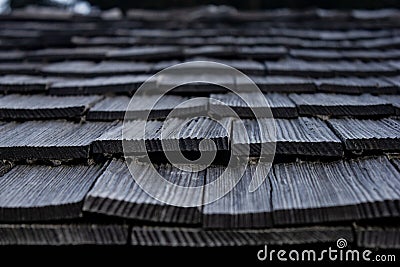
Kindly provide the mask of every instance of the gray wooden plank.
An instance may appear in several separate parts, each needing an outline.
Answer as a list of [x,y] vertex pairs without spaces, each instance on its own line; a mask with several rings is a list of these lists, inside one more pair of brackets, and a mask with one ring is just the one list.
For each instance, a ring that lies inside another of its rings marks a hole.
[[63,97],[43,95],[27,95],[11,94],[0,98],[0,119],[55,119],[60,118],[71,119],[78,118],[83,115],[84,112],[95,103],[102,98],[99,96],[71,96]]
[[315,94],[290,94],[289,96],[296,104],[300,115],[313,115],[336,116],[381,116],[394,114],[394,107],[387,101],[371,95],[369,94],[355,95],[333,94],[317,93]]
[[[95,185],[87,195],[83,208],[84,211],[132,219],[160,222],[164,222],[190,224],[196,224],[200,223],[200,213],[198,207],[186,207],[172,206],[155,199],[144,191],[140,187],[132,176],[125,162],[118,160],[113,160],[103,174],[97,181]],[[198,172],[192,172],[181,170],[170,165],[161,165],[156,168],[163,178],[175,184],[188,187],[201,186],[204,182],[204,171]],[[167,196],[170,198],[174,198],[183,203],[194,201],[200,201],[202,197],[202,193],[195,195],[188,195],[188,190],[175,191],[167,190],[151,179],[142,180],[148,174],[152,165],[145,164],[136,167],[143,171],[143,177],[136,177],[136,179],[140,179],[149,186],[157,188],[159,196]]]
[[367,120],[360,120],[350,118],[346,119],[335,119],[327,120],[333,130],[340,138],[344,144],[346,149],[355,153],[361,153],[365,151],[395,151],[400,150],[400,142],[399,144],[400,133],[399,129],[400,125],[399,120],[395,119]]
[[108,61],[103,61],[99,63],[88,61],[64,61],[66,62],[61,62],[49,64],[41,68],[41,72],[49,75],[64,76],[87,77],[91,77],[111,75],[126,75],[149,72],[153,64],[142,62],[130,62]]
[[81,210],[84,198],[97,178],[103,171],[103,165],[83,166],[85,165],[59,166],[55,167],[51,166],[23,165],[19,165],[1,177],[0,194],[1,201],[0,210],[0,221],[7,222],[56,220],[81,217]]
[[109,224],[93,224],[84,223],[80,224],[0,224],[0,244],[3,245],[48,245],[54,246],[67,245],[124,245],[127,243],[129,231],[127,225]]
[[292,245],[319,244],[335,242],[338,238],[344,238],[349,242],[353,242],[353,236],[351,227],[345,226],[320,226],[287,228],[255,229],[229,229],[213,230],[209,229],[176,227],[138,226],[132,227],[131,244],[135,246],[150,246],[173,247],[220,247],[243,246],[283,245]]
[[229,46],[209,45],[203,45],[205,46],[192,47],[188,47],[184,49],[184,55],[187,57],[194,57],[198,56],[211,57],[229,57],[235,55],[235,52],[233,47]]
[[136,46],[138,47],[114,49],[106,52],[106,57],[110,59],[143,60],[158,60],[176,58],[182,56],[182,52],[180,48],[175,46]]
[[29,121],[22,123],[10,122],[0,128],[1,135],[0,138],[0,157],[4,159],[52,159],[63,160],[89,158],[90,144],[98,137],[108,129],[114,125],[113,123],[91,122],[82,124],[63,121]]
[[[311,79],[299,77],[281,76],[265,76],[267,77],[259,76],[251,76],[250,78],[258,87],[261,91],[265,93],[272,92],[286,93],[301,92],[314,92],[317,88]],[[236,78],[236,88],[242,91],[249,87],[249,83],[248,79]]]
[[250,58],[260,60],[265,60],[278,59],[286,55],[287,52],[285,47],[281,46],[241,46],[237,48],[237,56],[246,58]]
[[400,249],[400,229],[397,225],[388,223],[388,224],[364,223],[355,225],[355,230],[356,240],[357,246],[365,248],[371,248],[375,249],[379,248],[384,249]]
[[272,188],[272,196],[273,216],[275,224],[296,224],[367,219],[399,216],[400,209],[399,202],[400,174],[385,157],[349,160],[330,163],[316,163],[310,162],[274,165],[273,170],[269,176]]
[[351,94],[372,93],[377,94],[394,93],[398,91],[399,86],[396,85],[388,81],[383,77],[367,77],[363,78],[353,77],[336,77],[334,78],[318,79],[314,81],[318,85],[318,90],[323,92],[340,93]]
[[274,118],[293,118],[298,116],[297,109],[294,103],[290,100],[286,94],[282,94],[274,93],[265,94],[266,103],[264,103],[258,99],[258,94],[250,93],[245,94],[248,103],[247,103],[238,96],[234,94],[230,93],[231,94],[211,94],[210,99],[210,112],[221,116],[229,114],[225,109],[227,105],[234,110],[241,118],[254,118],[254,111],[259,116],[265,114],[265,117],[269,115],[266,110],[269,108],[271,111]]
[[68,95],[91,94],[103,94],[110,93],[127,94],[131,94],[139,88],[141,84],[145,82],[149,77],[148,75],[125,75],[121,76],[111,76],[91,78],[79,79],[74,79],[70,78],[62,81],[53,83],[49,89],[49,93],[53,95]]
[[276,129],[276,133],[275,138],[271,132],[274,128],[271,119],[249,120],[243,120],[244,126],[247,132],[247,135],[239,131],[241,122],[236,120],[233,124],[232,150],[234,154],[241,155],[245,154],[246,148],[250,146],[250,156],[259,156],[261,145],[268,147],[272,142],[276,142],[276,148],[275,155],[280,156],[284,156],[305,157],[309,156],[328,157],[342,157],[343,151],[341,142],[322,120],[314,118],[301,117],[297,119],[278,119],[274,120]]
[[[272,226],[272,220],[271,213],[272,209],[270,201],[270,186],[266,179],[257,190],[253,192],[249,192],[249,186],[252,179],[261,179],[267,176],[267,165],[257,165],[251,164],[246,169],[243,175],[236,185],[234,179],[227,179],[226,184],[218,181],[216,189],[205,190],[204,199],[206,203],[215,198],[216,194],[220,194],[228,188],[233,187],[233,189],[221,198],[211,203],[204,206],[203,213],[203,227],[210,228],[221,228],[225,229],[234,228],[260,228]],[[234,177],[239,175],[240,168],[228,168],[222,167],[212,167],[207,169],[206,180],[208,184],[219,178],[224,171],[229,171],[228,175]],[[255,171],[256,167],[259,168],[258,178],[254,177],[256,175]]]

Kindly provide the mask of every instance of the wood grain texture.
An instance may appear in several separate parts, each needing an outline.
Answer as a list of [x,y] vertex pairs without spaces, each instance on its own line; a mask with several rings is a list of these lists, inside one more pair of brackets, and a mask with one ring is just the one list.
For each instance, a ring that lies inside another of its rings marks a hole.
[[395,114],[396,116],[400,116],[400,95],[379,95],[379,97],[384,99],[393,105],[393,106],[395,110]]
[[[168,205],[154,198],[141,189],[132,176],[125,162],[115,159],[97,181],[95,185],[87,195],[84,205],[83,210],[87,212],[96,213],[125,218],[157,222],[170,223],[196,224],[200,223],[200,210],[196,207],[181,207]],[[201,186],[204,182],[204,172],[194,173],[183,171],[169,165],[160,165],[157,169],[162,177],[175,184],[188,187]],[[202,193],[195,195],[182,194],[171,191],[169,192],[160,187],[159,183],[148,185],[158,188],[159,196],[167,196],[170,198],[176,198],[183,203],[202,200]],[[143,177],[138,177],[135,179],[143,179],[146,175],[150,175],[150,166],[143,165],[141,170],[143,171]]]
[[[284,119],[277,119],[272,122],[271,119],[251,120],[243,120],[244,126],[248,135],[239,131],[241,122],[236,120],[233,125],[232,151],[238,155],[244,154],[245,148],[250,146],[250,155],[258,156],[261,151],[261,145],[266,146],[276,141],[276,155],[293,156],[301,156],[338,157],[342,156],[343,152],[342,145],[340,141],[324,122],[315,118],[300,117],[302,118],[288,120]],[[276,135],[272,134],[276,126]]]
[[370,248],[377,249],[375,248],[388,249],[400,249],[400,230],[398,225],[390,224],[384,225],[386,224],[373,224],[375,223],[369,224],[364,223],[359,225],[355,225],[355,230],[356,240],[357,246],[365,248]]
[[101,99],[101,96],[72,96],[64,97],[41,95],[27,95],[11,94],[0,98],[0,119],[25,119],[23,120],[31,119],[73,119],[80,118],[86,110]]
[[264,104],[262,100],[258,99],[259,94],[249,93],[245,94],[246,101],[237,95],[232,93],[228,94],[211,94],[210,99],[210,112],[220,116],[227,116],[229,111],[224,110],[227,106],[233,109],[240,118],[254,118],[256,113],[258,117],[264,114],[266,118],[270,115],[269,109],[270,110],[274,118],[293,118],[298,116],[295,104],[284,94],[273,93],[265,94],[266,100]]
[[[221,198],[211,203],[204,206],[203,215],[203,226],[206,228],[218,228],[222,229],[239,228],[258,228],[269,227],[273,224],[271,215],[272,209],[270,201],[270,188],[268,180],[265,180],[257,190],[253,192],[249,192],[249,186],[252,179],[262,179],[267,176],[267,165],[258,165],[259,173],[255,173],[256,165],[250,165],[245,171],[235,186],[235,178],[240,176],[240,168],[211,167],[207,169],[206,179],[208,184],[217,179],[216,189],[205,190],[204,199],[206,203],[215,198],[215,196],[220,195],[228,188],[234,188]],[[224,182],[222,179],[218,179],[226,170],[231,178]],[[260,177],[255,177],[256,174]]]
[[113,126],[113,123],[86,123],[82,124],[63,121],[30,121],[22,123],[10,122],[0,128],[1,135],[0,140],[0,157],[4,159],[52,159],[63,160],[89,158],[90,144],[106,130]]
[[[286,93],[299,92],[313,92],[317,89],[315,85],[311,79],[305,77],[285,76],[251,76],[250,78],[258,87],[261,91],[265,93],[272,92]],[[238,78],[236,81],[236,88],[242,92],[246,90],[250,85],[248,79],[244,79]]]
[[108,224],[103,225],[101,224],[0,224],[0,245],[29,245],[54,246],[77,245],[126,245],[128,238],[128,225]]
[[367,120],[359,120],[350,118],[348,119],[332,119],[328,121],[334,131],[340,138],[345,145],[345,149],[357,153],[361,153],[364,151],[396,151],[400,149],[400,145],[399,141],[400,135],[399,129],[400,125],[399,121],[395,119]]
[[385,157],[342,161],[331,163],[299,163],[274,165],[273,171],[269,176],[272,188],[272,196],[273,218],[275,224],[297,224],[368,219],[390,217],[397,217],[400,211],[399,200],[400,174]]
[[320,79],[316,79],[315,82],[318,86],[319,91],[332,93],[353,94],[371,93],[378,94],[394,93],[398,92],[398,86],[388,80],[384,76],[380,77],[365,77],[361,78],[355,77],[339,77]]
[[73,166],[60,166],[56,167],[46,166],[40,166],[20,165],[15,167],[1,177],[0,194],[1,203],[0,208],[0,221],[5,222],[36,221],[56,220],[74,218],[78,218],[82,215],[81,210],[85,196],[95,181],[101,174],[104,170],[102,165],[86,166],[81,165]]
[[130,94],[137,90],[141,84],[145,82],[150,76],[144,75],[124,75],[122,76],[106,76],[91,78],[79,79],[75,79],[71,78],[58,82],[52,84],[49,89],[49,93],[53,95],[69,95],[92,94],[104,94],[108,93],[123,94]]
[[321,226],[305,227],[287,228],[255,229],[243,229],[231,230],[227,229],[221,230],[206,230],[198,228],[158,227],[139,227],[135,226],[132,230],[131,244],[135,246],[190,247],[219,247],[242,246],[284,245],[319,244],[335,242],[339,238],[344,238],[349,242],[353,242],[353,235],[350,227],[344,226]]
[[295,103],[299,111],[300,115],[306,115],[341,116],[386,116],[394,114],[393,106],[387,101],[368,94],[356,95],[358,96],[339,94],[331,94],[317,93],[315,94],[290,94],[289,96]]

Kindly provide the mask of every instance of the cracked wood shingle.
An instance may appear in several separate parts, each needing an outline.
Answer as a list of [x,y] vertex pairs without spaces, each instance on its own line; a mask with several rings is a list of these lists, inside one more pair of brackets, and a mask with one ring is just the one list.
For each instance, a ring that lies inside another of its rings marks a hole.
[[89,158],[90,146],[93,141],[108,129],[113,126],[113,123],[91,122],[82,124],[64,121],[30,121],[22,123],[11,122],[0,127],[0,157],[4,159],[52,159],[63,160]]
[[341,161],[330,163],[317,163],[309,162],[286,164],[278,164],[273,166],[273,172],[270,172],[269,178],[271,182],[272,192],[273,220],[275,224],[297,224],[355,220],[390,217],[398,217],[400,213],[399,201],[400,195],[400,172],[384,157],[360,159]]
[[[272,226],[272,220],[271,213],[272,209],[270,201],[270,186],[266,179],[257,190],[253,192],[249,192],[249,186],[252,179],[260,180],[266,177],[268,173],[267,165],[260,164],[257,167],[260,172],[256,174],[255,171],[256,165],[252,164],[247,167],[239,181],[231,178],[240,175],[240,168],[211,167],[207,169],[206,178],[207,184],[216,181],[216,189],[212,188],[206,188],[204,198],[205,204],[220,194],[224,196],[217,200],[204,206],[203,215],[203,226],[207,228],[220,228],[224,229],[235,228],[260,228]],[[228,174],[224,181],[219,177],[227,170]],[[224,195],[225,189],[233,187],[233,189]],[[256,175],[260,177],[253,177]]]
[[91,94],[104,94],[108,93],[125,94],[130,94],[137,90],[149,77],[148,75],[124,75],[122,76],[105,76],[93,78],[76,79],[72,78],[66,79],[62,81],[56,82],[51,85],[49,89],[49,93],[53,95],[68,95]]
[[266,103],[264,103],[262,99],[257,99],[258,95],[253,93],[244,94],[246,98],[246,101],[241,99],[240,97],[232,93],[228,94],[211,94],[210,99],[210,112],[220,116],[229,115],[224,109],[228,106],[234,110],[239,117],[244,118],[254,118],[254,111],[259,117],[263,114],[267,118],[269,114],[268,109],[271,111],[274,118],[293,118],[298,116],[296,105],[284,94],[273,93],[265,94]]
[[[250,156],[258,156],[261,152],[261,144],[269,149],[265,152],[270,153],[271,143],[276,142],[276,156],[287,157],[305,157],[309,156],[328,157],[341,157],[343,153],[342,143],[321,119],[314,118],[301,117],[297,119],[277,119],[273,121],[268,119],[235,121],[233,124],[233,129],[232,150],[234,154],[240,155],[244,155],[247,147],[250,147]],[[240,132],[240,125],[243,121],[247,134]],[[273,132],[276,127],[276,135],[274,136]]]
[[97,103],[91,108],[87,114],[86,119],[89,120],[110,121],[119,120],[123,120],[128,107],[129,101],[130,103],[131,98],[127,96],[106,96],[105,98]]
[[[186,203],[200,203],[202,197],[202,193],[188,195],[189,191],[184,189],[175,191],[164,188],[155,180],[146,178],[146,175],[151,175],[150,168],[153,167],[147,164],[133,166],[142,172],[142,177],[133,178],[125,162],[120,160],[113,160],[88,194],[84,204],[83,211],[125,218],[158,222],[170,222],[188,224],[200,224],[200,212],[198,207],[184,207],[172,206],[158,200],[149,195],[136,183],[135,179],[139,179],[147,184],[147,186],[154,187],[160,196],[168,197],[169,199],[173,198],[179,202]],[[186,187],[195,187],[203,185],[205,176],[204,171],[198,172],[192,172],[181,170],[167,164],[155,167],[162,177],[171,183]]]
[[57,220],[72,218],[79,218],[82,214],[82,207],[85,196],[95,181],[101,174],[104,170],[103,165],[84,166],[84,165],[63,166],[51,167],[53,166],[24,165],[20,165],[15,167],[1,177],[0,190],[0,221],[5,222]]
[[143,226],[134,226],[132,229],[131,240],[131,244],[135,246],[188,247],[215,247],[238,246],[251,246],[274,245],[318,244],[335,242],[338,238],[344,238],[349,242],[353,242],[353,237],[351,226],[317,226],[289,228],[253,229],[210,229],[175,227]]
[[395,151],[400,150],[400,144],[399,140],[400,136],[400,124],[399,120],[395,119],[366,120],[361,120],[350,118],[345,119],[330,119],[328,122],[333,130],[340,138],[345,145],[345,149],[357,153],[361,153],[365,151]]
[[143,62],[129,62],[107,61],[103,61],[99,63],[88,61],[64,61],[66,62],[61,62],[49,64],[41,68],[41,72],[49,75],[62,76],[87,77],[91,77],[111,75],[126,75],[149,72],[152,68],[152,64]]
[[314,94],[289,94],[290,99],[294,101],[298,109],[300,115],[305,115],[342,116],[386,116],[394,114],[393,106],[387,101],[369,94],[355,95],[333,94],[318,93]]
[[72,96],[64,97],[41,95],[25,95],[11,94],[0,97],[0,118],[3,119],[55,119],[59,118],[70,119],[75,119],[81,117],[85,111],[89,109],[93,104],[101,100],[102,96]]
[[129,233],[127,225],[111,224],[70,223],[58,224],[39,224],[0,224],[0,245],[45,245],[49,246],[72,245],[125,245],[127,242]]

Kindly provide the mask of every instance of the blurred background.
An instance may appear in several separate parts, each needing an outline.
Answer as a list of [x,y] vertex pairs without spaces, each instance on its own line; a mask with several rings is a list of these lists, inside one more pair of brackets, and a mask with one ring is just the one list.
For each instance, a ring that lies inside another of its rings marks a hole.
[[15,8],[19,8],[31,5],[56,6],[72,9],[82,12],[88,11],[93,8],[98,9],[109,9],[117,7],[124,12],[129,9],[138,8],[160,9],[182,7],[187,7],[212,4],[219,5],[227,5],[235,7],[239,9],[252,9],[289,8],[307,8],[312,7],[341,9],[360,8],[364,9],[383,8],[400,8],[400,1],[396,0],[337,0],[333,1],[313,0],[249,0],[245,1],[241,0],[232,0],[230,1],[224,0],[158,0],[150,1],[104,0],[20,0],[0,0],[0,7],[3,12]]

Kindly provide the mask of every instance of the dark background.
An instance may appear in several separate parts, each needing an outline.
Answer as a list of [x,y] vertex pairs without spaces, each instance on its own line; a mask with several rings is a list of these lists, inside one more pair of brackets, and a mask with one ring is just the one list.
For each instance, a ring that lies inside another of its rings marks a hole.
[[[213,4],[218,5],[228,5],[243,9],[261,9],[280,8],[284,7],[291,8],[306,8],[313,7],[342,9],[359,8],[367,9],[380,8],[389,8],[391,7],[400,8],[400,0],[334,0],[330,1],[326,0],[233,0],[229,1],[225,0],[216,0],[212,1],[208,0],[156,0],[152,1],[106,0],[85,0],[89,3],[102,9],[109,9],[114,7],[118,7],[125,11],[132,8],[141,8],[162,9],[178,7],[188,7],[192,6]],[[49,0],[10,0],[10,4],[11,8],[22,7],[28,5],[40,4],[43,5],[61,5]]]

